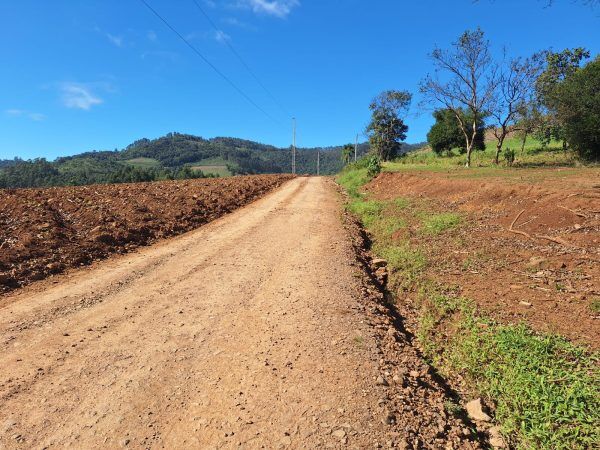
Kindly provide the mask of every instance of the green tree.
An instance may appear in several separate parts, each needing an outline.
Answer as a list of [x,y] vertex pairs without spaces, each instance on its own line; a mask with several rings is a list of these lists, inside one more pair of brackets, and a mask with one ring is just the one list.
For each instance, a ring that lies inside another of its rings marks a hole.
[[490,115],[494,120],[492,127],[492,132],[496,140],[495,164],[499,164],[499,157],[506,137],[510,131],[514,129],[519,118],[519,113],[527,109],[529,104],[535,102],[535,86],[543,67],[543,53],[538,53],[529,58],[516,58],[503,65],[499,75],[497,87],[490,109]]
[[369,107],[372,113],[371,120],[366,130],[368,135],[371,148],[377,155],[383,161],[391,160],[399,154],[408,129],[401,116],[407,112],[413,96],[407,91],[401,91],[389,90],[383,92],[373,99]]
[[583,60],[589,58],[590,54],[586,49],[580,47],[572,49],[566,49],[560,52],[556,52],[548,51],[544,52],[546,63],[545,69],[538,78],[536,82],[536,91],[539,102],[543,109],[544,116],[539,125],[536,135],[545,145],[552,140],[562,140],[564,149],[566,150],[568,142],[564,133],[564,127],[557,113],[559,101],[559,87],[564,80],[575,73],[579,68]]
[[[436,121],[432,126],[427,136],[428,142],[434,152],[439,155],[450,151],[455,148],[459,148],[462,153],[466,152],[465,142],[465,138],[455,114],[451,109],[441,109],[434,111],[433,116]],[[474,141],[474,149],[481,150],[485,150],[485,144],[484,139],[485,127],[483,121],[480,119],[476,128],[477,132]],[[467,123],[472,119],[462,110],[458,113],[462,116],[462,121]],[[471,130],[467,128],[467,133],[472,134]]]
[[582,157],[588,159],[600,159],[600,55],[595,60],[567,76],[558,86],[553,93],[553,98],[556,115],[564,130],[564,136],[574,150]]
[[521,137],[521,155],[523,154],[525,145],[528,137],[533,134],[538,130],[543,122],[544,118],[537,101],[533,100],[532,102],[524,103],[519,106],[517,115],[515,128],[517,136]]
[[344,164],[346,164],[350,163],[354,150],[354,146],[351,144],[346,144],[342,149],[342,160]]

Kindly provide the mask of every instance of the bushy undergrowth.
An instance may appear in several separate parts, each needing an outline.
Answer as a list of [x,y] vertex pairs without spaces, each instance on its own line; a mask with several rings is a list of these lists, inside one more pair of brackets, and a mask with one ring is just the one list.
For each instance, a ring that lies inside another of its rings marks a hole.
[[[418,292],[420,319],[417,337],[425,355],[440,372],[450,377],[461,375],[470,394],[484,397],[488,403],[495,406],[495,418],[511,445],[520,449],[581,449],[596,448],[600,442],[600,375],[598,369],[598,356],[571,344],[561,337],[536,333],[525,325],[504,325],[478,313],[473,301],[445,293],[452,291],[427,278],[424,271],[428,266],[426,249],[421,242],[429,236],[448,234],[452,238],[452,231],[466,222],[459,214],[434,212],[424,203],[416,204],[405,197],[384,202],[371,199],[360,193],[361,183],[367,183],[370,178],[359,172],[365,169],[352,169],[339,176],[338,181],[349,190],[352,200],[348,208],[359,217],[373,238],[373,253],[387,260],[390,273],[389,288],[400,294],[407,290]],[[421,237],[413,241],[400,231],[411,226]]]

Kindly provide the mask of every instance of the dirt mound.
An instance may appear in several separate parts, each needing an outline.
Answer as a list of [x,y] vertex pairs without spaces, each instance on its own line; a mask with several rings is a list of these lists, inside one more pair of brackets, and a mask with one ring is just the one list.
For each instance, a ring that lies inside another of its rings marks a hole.
[[290,175],[262,175],[258,176],[110,185],[99,185],[42,189],[0,190],[0,294],[67,269],[87,264],[115,253],[123,253],[142,245],[146,245],[159,239],[185,232],[206,223],[250,202],[290,179]]
[[466,224],[450,236],[430,236],[426,244],[429,248],[429,275],[447,284],[460,286],[461,294],[474,300],[489,313],[502,320],[513,322],[525,321],[540,331],[558,333],[576,341],[587,343],[594,347],[600,345],[600,313],[596,310],[600,297],[600,179],[598,172],[565,172],[559,176],[554,172],[526,173],[536,181],[504,178],[459,178],[448,174],[423,172],[416,174],[383,173],[366,188],[378,199],[408,197],[426,201],[432,209],[442,212],[455,211],[467,216]]

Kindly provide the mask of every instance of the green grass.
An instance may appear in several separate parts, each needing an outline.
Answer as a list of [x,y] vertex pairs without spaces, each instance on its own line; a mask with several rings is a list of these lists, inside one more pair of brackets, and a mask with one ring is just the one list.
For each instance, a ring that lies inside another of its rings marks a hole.
[[503,325],[477,315],[475,306],[466,299],[449,297],[429,291],[422,299],[424,306],[418,338],[423,344],[424,352],[444,374],[460,373],[477,396],[481,395],[495,405],[495,419],[515,447],[526,449],[588,449],[600,442],[600,376],[597,357],[557,336],[537,334],[524,325]]
[[382,235],[387,238],[391,238],[395,233],[406,228],[407,224],[406,220],[402,218],[394,216],[387,216],[379,218],[373,222],[373,233],[376,235]]
[[[347,189],[351,197],[348,209],[358,216],[372,236],[374,254],[387,260],[391,278],[388,287],[394,292],[409,290],[418,293],[419,323],[416,335],[425,356],[440,373],[449,377],[461,376],[469,396],[482,396],[488,404],[495,405],[495,418],[512,447],[520,449],[579,449],[598,448],[600,441],[600,379],[598,354],[572,344],[558,336],[536,333],[524,324],[510,325],[498,323],[478,311],[474,302],[447,293],[455,291],[427,278],[427,236],[444,235],[453,240],[453,232],[466,224],[459,214],[434,212],[427,202],[398,198],[385,202],[373,200],[361,193],[361,187],[370,180],[364,169],[350,169],[338,176],[338,182]],[[413,242],[407,236],[394,236],[395,232],[411,225],[419,227],[419,238]],[[591,311],[600,311],[600,299],[595,298],[590,304]],[[447,405],[449,411],[461,411],[457,405]]]
[[385,259],[388,263],[388,268],[391,272],[390,277],[391,285],[398,287],[407,288],[418,279],[422,270],[427,266],[427,260],[424,254],[420,250],[413,248],[407,243],[393,244],[385,242],[376,242],[373,248],[375,254]]
[[440,213],[436,214],[432,214],[423,218],[423,231],[425,234],[436,235],[440,234],[448,230],[454,229],[460,225],[462,221],[462,217],[455,213]]
[[600,298],[595,298],[591,301],[590,306],[591,311],[597,314],[600,314]]
[[395,199],[394,198],[393,203],[394,205],[397,209],[402,210],[407,208],[411,206],[412,202],[409,199],[405,198],[399,197]]
[[193,170],[201,171],[206,175],[212,174],[221,177],[227,177],[232,175],[231,171],[228,169],[228,165],[235,166],[237,167],[237,165],[220,157],[213,157],[209,158],[205,158],[195,162],[188,164]]
[[356,198],[360,197],[359,189],[363,186],[370,181],[370,177],[366,168],[352,170],[348,169],[344,170],[337,178],[337,182],[344,187],[347,192],[351,197]]
[[143,168],[156,168],[160,166],[160,162],[156,159],[141,157],[135,158],[128,160],[122,161],[126,164],[130,165],[134,167]]
[[205,158],[195,162],[190,165],[196,165],[217,166],[225,166],[228,164],[232,164],[232,162],[220,157],[213,157],[209,158]]
[[[522,152],[520,138],[509,138],[504,141],[503,149],[509,148],[515,150],[516,156],[515,167],[568,166],[578,165],[579,163],[572,152],[563,152],[562,143],[554,141],[543,147],[542,143],[529,137]],[[410,153],[392,163],[385,164],[384,170],[389,171],[424,170],[434,172],[445,172],[463,168],[467,157],[456,148],[447,154],[439,156],[427,147]],[[487,141],[485,151],[473,151],[472,156],[472,168],[486,168],[499,169],[493,162],[495,151],[495,141]],[[500,166],[506,166],[502,152],[500,158]],[[471,170],[469,174],[476,172]]]
[[374,223],[380,219],[384,207],[383,203],[373,200],[355,199],[349,203],[348,208],[351,212],[359,217],[365,227],[369,228]]
[[191,168],[196,171],[202,171],[206,175],[213,174],[211,175],[216,175],[220,177],[227,177],[233,175],[226,166],[212,165],[192,165]]

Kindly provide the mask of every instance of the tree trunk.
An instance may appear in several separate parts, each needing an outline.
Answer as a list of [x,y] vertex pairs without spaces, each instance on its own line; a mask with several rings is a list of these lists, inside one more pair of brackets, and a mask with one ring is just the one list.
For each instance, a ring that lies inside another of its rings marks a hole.
[[525,144],[526,144],[527,136],[528,135],[527,132],[524,132],[522,141],[521,150],[521,157],[523,156]]
[[502,147],[502,143],[499,139],[496,146],[495,158],[494,159],[494,164],[497,165],[499,164],[499,157]]
[[469,140],[467,136],[467,158],[466,165],[465,165],[468,169],[471,165],[471,155],[474,143],[476,138],[477,132],[477,123],[476,118],[473,122],[471,139]]
[[466,162],[465,167],[468,168],[471,166],[471,155],[473,144],[473,140],[470,141],[472,142],[468,142],[467,145]]
[[507,134],[506,126],[502,126],[500,137],[496,136],[497,138],[497,142],[495,155],[494,162],[497,166],[499,163],[499,156],[502,150],[503,143]]

